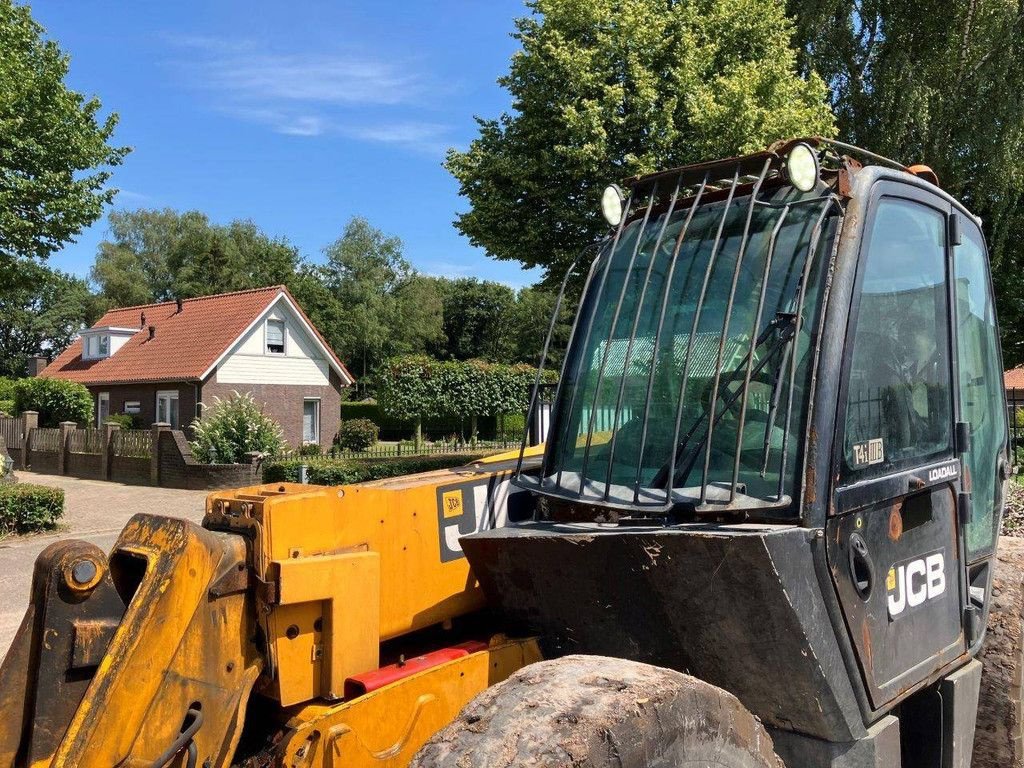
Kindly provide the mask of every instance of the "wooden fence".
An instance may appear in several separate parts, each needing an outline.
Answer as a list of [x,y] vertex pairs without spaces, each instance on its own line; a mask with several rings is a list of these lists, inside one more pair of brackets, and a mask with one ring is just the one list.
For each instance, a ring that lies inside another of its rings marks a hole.
[[48,452],[58,452],[62,450],[61,439],[61,431],[57,428],[38,428],[31,430],[29,437],[29,447],[31,451]]
[[25,426],[25,418],[20,416],[18,417],[0,417],[0,438],[5,446],[10,449],[20,449],[24,438]]
[[152,455],[152,435],[150,430],[117,430],[112,437],[112,451],[114,456],[130,458],[138,458],[149,459]]

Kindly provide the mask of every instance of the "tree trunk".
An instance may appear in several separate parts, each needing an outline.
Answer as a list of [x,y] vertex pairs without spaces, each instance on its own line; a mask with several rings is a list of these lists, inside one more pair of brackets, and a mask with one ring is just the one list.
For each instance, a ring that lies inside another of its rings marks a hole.
[[477,441],[478,417],[476,413],[470,415],[470,445],[475,446]]
[[414,441],[416,450],[419,451],[421,447],[422,441],[422,418],[417,416],[415,423],[415,436]]

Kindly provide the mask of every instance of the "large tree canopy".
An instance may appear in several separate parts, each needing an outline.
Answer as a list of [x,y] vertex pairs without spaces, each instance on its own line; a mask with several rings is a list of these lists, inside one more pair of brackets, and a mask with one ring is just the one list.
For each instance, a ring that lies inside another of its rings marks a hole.
[[0,281],[0,376],[24,376],[29,356],[44,354],[51,358],[65,349],[84,325],[91,324],[97,316],[95,299],[84,280],[65,273],[49,269],[35,261],[24,259],[16,264],[16,278]]
[[1024,226],[1024,171],[1019,160],[1024,153],[1024,30],[1024,5],[1011,0],[973,0],[963,3],[862,0],[789,0],[789,11],[795,18],[805,71],[815,70],[827,81],[842,138],[905,162],[924,162],[935,169],[944,188],[965,201],[984,221],[989,240],[1006,365],[1024,362]]
[[180,213],[170,209],[115,211],[108,217],[110,237],[101,244],[91,274],[106,302],[114,306],[128,306],[168,300],[179,296],[185,298],[285,283],[290,280],[299,263],[298,251],[285,240],[269,238],[250,221],[236,221],[226,225],[212,224],[205,214],[195,211]]
[[773,140],[799,134],[832,134],[833,122],[823,81],[815,75],[800,77],[791,37],[793,29],[780,0],[687,0],[530,0],[533,15],[518,20],[516,36],[523,48],[513,57],[509,73],[498,80],[512,95],[512,112],[495,119],[478,119],[480,134],[465,152],[450,151],[446,164],[472,208],[457,218],[456,228],[494,257],[546,268],[548,280],[559,277],[578,252],[606,228],[597,208],[601,190],[608,182],[662,167],[762,148]]
[[103,189],[110,175],[108,167],[120,163],[128,149],[109,145],[118,116],[99,119],[100,102],[95,98],[87,99],[64,84],[70,63],[55,42],[43,39],[44,29],[32,19],[28,6],[14,4],[11,0],[0,0],[0,191],[0,276],[10,275],[18,257],[47,257],[101,216],[103,205],[111,202],[116,190]]

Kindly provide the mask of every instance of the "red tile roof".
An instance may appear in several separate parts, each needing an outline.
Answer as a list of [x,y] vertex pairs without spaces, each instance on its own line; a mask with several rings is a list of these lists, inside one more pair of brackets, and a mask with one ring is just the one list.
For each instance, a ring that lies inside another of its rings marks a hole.
[[1024,366],[1021,366],[1004,373],[1004,384],[1006,389],[1024,389]]
[[[215,362],[264,311],[283,293],[288,297],[318,337],[337,366],[349,376],[343,365],[283,285],[183,300],[183,310],[178,314],[176,301],[109,310],[93,327],[139,328],[114,355],[100,360],[82,360],[82,339],[77,340],[54,360],[40,375],[68,379],[87,384],[110,384],[200,380]],[[148,326],[155,326],[155,337],[149,338]],[[145,316],[145,327],[140,327],[143,312]]]

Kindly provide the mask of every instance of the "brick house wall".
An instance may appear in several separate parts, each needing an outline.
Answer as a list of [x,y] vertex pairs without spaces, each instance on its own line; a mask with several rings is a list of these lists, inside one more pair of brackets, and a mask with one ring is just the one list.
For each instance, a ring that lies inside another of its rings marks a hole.
[[201,396],[203,404],[212,405],[215,397],[226,398],[234,391],[250,391],[255,400],[262,405],[266,413],[273,417],[281,426],[286,440],[291,447],[296,448],[302,445],[303,408],[305,399],[320,399],[320,444],[326,451],[331,445],[340,425],[340,406],[341,398],[339,390],[342,384],[333,370],[330,375],[331,386],[271,384],[258,384],[218,383],[215,372],[202,387]]
[[[332,371],[330,386],[270,384],[222,384],[216,381],[216,373],[205,383],[198,386],[200,402],[207,406],[213,405],[215,397],[226,398],[234,391],[251,393],[264,410],[282,426],[288,444],[294,448],[302,445],[303,404],[306,399],[320,399],[320,443],[325,450],[330,447],[340,425],[340,382]],[[197,385],[187,382],[174,383],[92,386],[88,387],[94,399],[94,407],[98,410],[98,396],[100,392],[110,393],[110,414],[124,414],[124,403],[134,401],[140,402],[140,412],[137,416],[142,427],[147,427],[156,421],[156,392],[178,391],[180,428],[186,431],[197,413],[196,406]]]
[[180,429],[187,429],[196,416],[196,384],[185,382],[176,383],[104,385],[91,385],[87,387],[93,396],[95,412],[98,413],[98,396],[102,391],[110,394],[110,414],[123,414],[125,402],[138,401],[141,409],[137,417],[142,428],[147,428],[156,421],[156,400],[157,392],[170,391],[178,391]]

